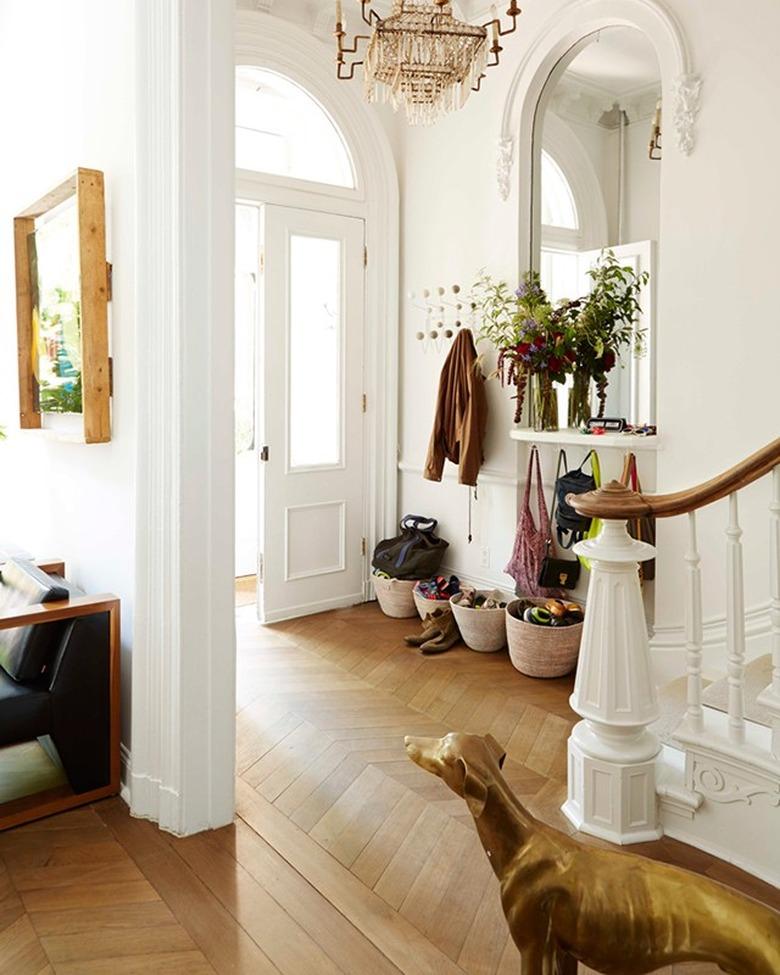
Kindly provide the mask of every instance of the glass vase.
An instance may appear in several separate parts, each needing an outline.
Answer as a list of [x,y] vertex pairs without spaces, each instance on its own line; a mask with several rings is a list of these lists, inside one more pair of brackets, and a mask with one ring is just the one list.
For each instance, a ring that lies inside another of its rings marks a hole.
[[592,415],[591,394],[591,378],[589,374],[579,370],[574,372],[572,385],[569,391],[568,410],[568,426],[574,428],[585,426]]
[[558,417],[558,394],[552,379],[547,373],[537,373],[532,378],[533,430],[538,431],[555,431],[559,430]]

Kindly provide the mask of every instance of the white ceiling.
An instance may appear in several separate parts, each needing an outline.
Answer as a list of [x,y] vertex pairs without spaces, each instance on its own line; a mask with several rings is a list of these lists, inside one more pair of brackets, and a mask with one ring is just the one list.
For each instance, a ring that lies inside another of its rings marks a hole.
[[[335,12],[335,0],[235,0],[236,7],[240,9],[262,10],[308,27],[318,33],[323,33],[326,24],[330,30]],[[489,16],[490,4],[489,0],[455,0],[453,7],[456,15],[469,20],[483,20]],[[343,9],[348,25],[356,25],[359,21],[360,13],[359,0],[343,0]],[[372,0],[372,8],[383,17],[390,13],[393,0]]]
[[598,88],[617,96],[621,96],[659,84],[660,70],[655,51],[649,39],[639,30],[629,27],[611,27],[600,31],[595,38],[570,64],[567,74],[584,84]]

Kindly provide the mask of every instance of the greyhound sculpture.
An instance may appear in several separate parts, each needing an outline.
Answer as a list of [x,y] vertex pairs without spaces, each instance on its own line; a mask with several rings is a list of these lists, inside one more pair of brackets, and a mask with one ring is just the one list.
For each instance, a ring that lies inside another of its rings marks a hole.
[[632,854],[590,847],[536,820],[517,800],[501,772],[505,754],[493,737],[451,733],[441,739],[406,737],[407,756],[424,769],[438,775],[458,795],[466,800],[482,843],[500,883],[502,903],[512,937],[521,952],[523,975],[576,975],[579,961],[605,975],[645,975],[676,962],[699,961],[715,963],[728,975],[780,975],[780,915],[704,877]]

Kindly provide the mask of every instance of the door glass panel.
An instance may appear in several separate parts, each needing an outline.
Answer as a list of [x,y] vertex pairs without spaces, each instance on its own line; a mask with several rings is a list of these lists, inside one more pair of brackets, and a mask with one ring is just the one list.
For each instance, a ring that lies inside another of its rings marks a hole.
[[342,246],[338,240],[292,234],[290,239],[289,406],[289,465],[291,469],[339,465],[342,461],[342,310],[341,306]]

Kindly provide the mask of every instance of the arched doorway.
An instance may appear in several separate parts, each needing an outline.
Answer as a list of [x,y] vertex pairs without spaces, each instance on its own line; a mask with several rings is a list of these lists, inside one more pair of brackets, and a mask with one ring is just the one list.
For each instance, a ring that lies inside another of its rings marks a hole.
[[[318,41],[287,24],[249,15],[240,15],[236,62],[237,261],[242,264],[237,281],[237,421],[245,430],[237,458],[237,575],[258,568],[258,617],[268,622],[359,602],[368,594],[368,553],[395,519],[395,461],[398,191],[393,161],[383,132],[352,91],[335,80]],[[247,348],[254,308],[259,342]],[[250,508],[258,493],[256,545]],[[262,262],[261,274],[253,281],[252,275]]]

